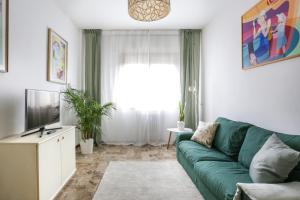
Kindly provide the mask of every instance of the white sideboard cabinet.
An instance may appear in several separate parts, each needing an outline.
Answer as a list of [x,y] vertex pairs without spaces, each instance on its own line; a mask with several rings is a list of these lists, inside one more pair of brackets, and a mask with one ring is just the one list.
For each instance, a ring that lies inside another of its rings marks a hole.
[[40,138],[38,133],[24,137],[16,136],[0,140],[0,199],[11,200],[46,200],[53,199],[71,177],[76,170],[75,151],[75,127],[71,126],[64,126],[63,128],[49,135],[45,135]]

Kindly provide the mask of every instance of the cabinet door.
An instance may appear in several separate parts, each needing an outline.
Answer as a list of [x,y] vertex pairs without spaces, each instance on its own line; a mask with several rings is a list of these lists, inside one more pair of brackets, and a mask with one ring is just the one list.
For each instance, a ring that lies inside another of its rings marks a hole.
[[61,144],[60,137],[58,136],[54,138],[39,145],[39,187],[40,193],[39,191],[40,200],[48,200],[52,198],[56,193],[60,187],[61,185]]
[[62,160],[61,158],[62,166],[62,184],[66,184],[65,183],[75,170],[76,169],[75,150],[75,129],[72,129],[72,130],[65,133],[61,136],[61,154]]

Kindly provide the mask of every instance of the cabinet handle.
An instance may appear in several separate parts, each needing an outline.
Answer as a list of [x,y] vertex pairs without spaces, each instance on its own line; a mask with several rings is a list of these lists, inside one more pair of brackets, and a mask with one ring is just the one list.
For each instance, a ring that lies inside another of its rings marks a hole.
[[64,137],[62,137],[62,140],[64,140]]
[[57,142],[59,142],[59,139],[57,139]]

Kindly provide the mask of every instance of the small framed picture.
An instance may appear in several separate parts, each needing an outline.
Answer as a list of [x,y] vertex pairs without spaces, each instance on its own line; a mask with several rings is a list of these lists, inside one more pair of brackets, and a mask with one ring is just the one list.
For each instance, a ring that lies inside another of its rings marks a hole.
[[8,12],[9,1],[7,0],[0,0],[0,42],[0,72],[8,72],[8,15],[9,17]]
[[48,32],[48,74],[47,79],[48,81],[62,84],[66,84],[67,82],[67,75],[68,55],[68,44],[66,40],[65,40],[59,35],[51,29],[49,27]]

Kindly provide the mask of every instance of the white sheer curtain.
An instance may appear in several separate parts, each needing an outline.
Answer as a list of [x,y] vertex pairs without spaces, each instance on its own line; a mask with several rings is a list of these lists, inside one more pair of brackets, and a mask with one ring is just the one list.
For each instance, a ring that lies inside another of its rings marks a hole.
[[102,138],[104,142],[112,144],[131,144],[138,145],[149,144],[158,145],[166,142],[166,128],[176,126],[178,111],[178,103],[180,99],[180,75],[179,71],[180,59],[180,40],[178,31],[103,31],[102,38],[102,53],[101,57],[102,61],[101,84],[102,102],[106,102],[111,101],[116,103],[117,109],[113,114],[113,118],[103,120],[102,125],[104,134]]

